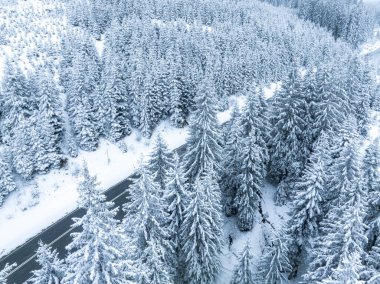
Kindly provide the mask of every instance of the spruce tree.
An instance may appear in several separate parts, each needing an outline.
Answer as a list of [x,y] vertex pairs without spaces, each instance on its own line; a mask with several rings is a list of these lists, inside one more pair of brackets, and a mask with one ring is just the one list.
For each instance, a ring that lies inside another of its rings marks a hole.
[[163,195],[163,199],[166,205],[166,211],[168,214],[168,223],[167,225],[171,234],[171,238],[173,243],[174,249],[174,256],[170,257],[177,261],[171,265],[178,271],[178,257],[181,249],[180,244],[180,232],[184,218],[184,212],[187,203],[188,205],[189,191],[187,181],[184,174],[184,169],[180,162],[177,154],[174,154],[174,160],[173,167],[169,170],[166,181],[165,190]]
[[299,95],[301,92],[301,79],[297,69],[294,69],[290,74],[288,79],[285,81],[282,89],[274,98],[271,111],[271,119],[272,125],[271,138],[269,142],[270,156],[270,171],[272,177],[276,180],[281,180],[287,177],[298,177],[302,171],[308,156],[308,149],[305,144],[306,141],[304,137],[307,126],[305,119],[307,108],[305,100]]
[[0,284],[7,284],[7,279],[12,270],[18,265],[15,263],[11,265],[7,264],[5,266],[1,271],[0,269]]
[[255,283],[254,279],[254,275],[252,270],[253,268],[253,263],[252,261],[253,257],[251,253],[251,249],[248,243],[247,243],[243,249],[239,260],[239,264],[236,267],[231,281],[230,284],[253,284]]
[[215,100],[215,91],[210,76],[206,76],[200,84],[199,92],[196,98],[196,103],[197,109],[192,115],[189,128],[189,137],[187,141],[187,149],[184,158],[184,166],[186,171],[186,175],[189,180],[193,181],[204,173],[205,169],[208,167],[219,173],[221,169],[221,152],[222,138],[216,115],[217,109],[217,104]]
[[257,141],[256,133],[252,132],[249,137],[245,138],[241,146],[240,158],[242,166],[241,167],[241,172],[239,176],[240,180],[240,185],[236,193],[234,200],[234,204],[237,209],[238,222],[238,226],[241,231],[248,231],[253,228],[255,216],[258,209],[260,200],[262,196],[261,190],[263,185],[265,174],[264,162],[261,155],[261,148]]
[[[216,275],[219,270],[220,264],[219,256],[221,248],[221,239],[222,231],[221,222],[220,193],[214,192],[215,188],[206,189],[203,180],[198,178],[193,185],[193,190],[189,197],[189,202],[184,212],[184,219],[180,231],[180,237],[182,250],[181,261],[184,266],[183,277],[184,283],[195,284],[201,284],[212,283],[215,279]],[[219,196],[219,198],[211,198],[210,193],[215,196]]]
[[259,283],[270,284],[287,283],[287,278],[286,273],[290,272],[292,268],[287,257],[288,252],[288,248],[286,247],[287,241],[284,242],[280,237],[276,236],[272,239],[270,246],[265,248],[265,250],[259,262],[258,267],[258,271],[255,278]]
[[[341,272],[348,269],[352,269],[350,273],[354,275],[356,270],[361,270],[361,258],[364,252],[364,246],[367,241],[365,234],[366,227],[364,220],[367,196],[363,188],[363,181],[360,172],[344,170],[346,171],[335,172],[336,175],[346,182],[340,183],[341,187],[334,189],[339,191],[338,199],[330,205],[330,209],[325,218],[321,223],[321,235],[316,239],[315,247],[312,252],[312,260],[309,266],[309,270],[305,277],[306,280],[313,281],[320,281],[323,279],[337,278],[341,277]],[[357,154],[355,149],[353,155],[350,151],[352,147],[348,146],[341,156],[345,159],[345,164],[353,164],[357,163]],[[343,176],[346,172],[350,174],[350,178]],[[347,267],[347,262],[352,262],[352,267]],[[338,273],[335,277],[333,273]]]
[[96,177],[91,177],[85,164],[83,171],[83,179],[79,185],[79,207],[86,210],[85,215],[81,218],[75,218],[73,227],[81,226],[83,231],[71,234],[73,238],[72,242],[67,246],[68,254],[66,261],[66,273],[61,283],[76,283],[80,284],[89,283],[132,283],[135,278],[133,274],[134,270],[130,260],[132,247],[127,247],[126,239],[118,227],[118,222],[115,218],[118,209],[110,209],[114,203],[105,201],[106,197],[101,193],[97,187]]
[[168,173],[173,166],[172,154],[169,150],[167,145],[159,133],[154,142],[154,146],[149,160],[148,169],[153,177],[155,182],[159,184],[160,188],[159,190],[164,191],[165,189],[165,185],[168,175]]
[[10,165],[4,159],[0,159],[0,206],[3,204],[4,200],[7,196],[10,193],[15,190],[16,190],[16,185],[14,179],[12,175],[12,170]]
[[46,245],[39,241],[39,247],[37,250],[37,261],[40,267],[40,269],[33,271],[33,276],[30,281],[37,284],[59,284],[63,277],[64,273],[64,266],[63,261],[58,258],[58,254],[55,249],[53,251]]
[[226,197],[226,205],[225,212],[228,216],[236,214],[236,209],[233,203],[236,193],[240,185],[239,173],[241,172],[240,148],[242,143],[239,118],[240,118],[239,113],[237,106],[235,106],[232,111],[231,118],[225,127],[225,142],[223,151],[222,168],[221,188]]
[[139,171],[139,175],[130,188],[130,202],[126,203],[123,207],[125,214],[122,225],[125,233],[133,239],[137,248],[137,257],[144,263],[144,252],[150,241],[153,246],[159,241],[158,245],[162,246],[163,253],[159,255],[163,256],[162,262],[169,261],[174,252],[174,247],[173,242],[170,238],[172,234],[168,225],[168,214],[165,209],[164,201],[160,195],[159,186],[153,179],[145,165]]
[[323,201],[321,195],[323,193],[326,179],[325,166],[327,154],[326,152],[327,142],[327,138],[324,134],[317,143],[316,147],[308,162],[300,180],[296,184],[296,194],[294,198],[290,224],[292,235],[296,238],[296,242],[300,245],[309,245],[310,241],[317,235],[318,229],[318,224],[321,219],[322,212],[321,205]]

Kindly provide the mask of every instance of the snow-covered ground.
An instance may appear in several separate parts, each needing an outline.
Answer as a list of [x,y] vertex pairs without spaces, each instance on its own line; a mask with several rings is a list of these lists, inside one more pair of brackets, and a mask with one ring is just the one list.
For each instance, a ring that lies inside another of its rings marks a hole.
[[[87,163],[91,175],[96,175],[101,188],[105,190],[123,180],[136,171],[140,163],[148,158],[155,138],[159,132],[167,143],[170,149],[174,149],[184,144],[187,137],[187,128],[180,129],[174,128],[166,120],[157,127],[150,140],[142,137],[135,131],[123,140],[128,147],[128,152],[124,153],[114,144],[106,140],[102,140],[98,149],[93,152],[81,151],[76,159],[69,159],[66,169],[55,170],[45,175],[38,176],[10,195],[0,209],[0,231],[7,234],[0,234],[0,256],[9,252],[76,208],[78,195],[77,187],[83,162]],[[231,110],[227,110],[218,114],[219,123],[223,123],[229,119]],[[231,97],[230,106],[237,104],[240,108],[244,103],[244,97]],[[270,97],[270,88],[264,90]]]
[[[264,239],[264,235],[269,233],[273,226],[276,230],[280,229],[288,217],[288,206],[277,207],[274,203],[275,188],[271,184],[266,183],[263,189],[263,204],[262,202],[263,213],[267,218],[271,224],[263,223],[261,221],[261,216],[257,214],[257,222],[254,226],[253,230],[248,232],[241,232],[237,227],[237,222],[235,217],[225,217],[223,242],[224,244],[222,251],[221,264],[221,271],[218,276],[216,283],[221,284],[229,284],[232,277],[233,271],[239,260],[240,254],[248,241],[254,258],[254,262],[259,260],[265,245]],[[229,248],[229,235],[233,238],[233,243]]]

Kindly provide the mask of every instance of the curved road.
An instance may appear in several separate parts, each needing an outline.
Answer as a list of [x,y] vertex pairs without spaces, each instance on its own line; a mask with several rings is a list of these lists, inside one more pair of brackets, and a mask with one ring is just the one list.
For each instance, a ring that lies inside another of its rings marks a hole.
[[[76,231],[80,231],[80,228],[71,229],[72,222],[72,218],[77,217],[82,217],[86,210],[78,208],[53,224],[37,235],[12,251],[12,252],[0,259],[0,269],[3,269],[6,263],[17,263],[17,267],[14,268],[8,278],[8,283],[24,284],[31,276],[31,271],[38,269],[39,267],[36,261],[36,251],[38,248],[38,243],[40,240],[58,251],[60,258],[64,258],[66,254],[65,247],[70,243],[71,239],[70,234]],[[127,200],[128,194],[127,190],[132,183],[132,179],[138,175],[134,174],[104,192],[108,201],[114,201],[114,208],[123,205]],[[175,150],[181,156],[185,150],[185,144]],[[120,220],[123,218],[123,211],[119,210],[116,217]]]

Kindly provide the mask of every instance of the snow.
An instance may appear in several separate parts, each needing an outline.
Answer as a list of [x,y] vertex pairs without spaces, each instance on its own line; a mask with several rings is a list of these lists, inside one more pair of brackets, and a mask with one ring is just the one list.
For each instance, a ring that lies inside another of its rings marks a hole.
[[[263,233],[268,230],[268,224],[264,224],[260,222],[261,216],[257,215],[257,222],[252,231],[246,232],[240,232],[237,226],[237,222],[235,217],[225,217],[224,228],[224,234],[223,238],[224,246],[222,250],[221,263],[221,271],[218,276],[216,283],[223,284],[230,283],[233,273],[235,267],[238,263],[240,255],[246,243],[249,242],[252,252],[254,263],[258,261],[262,253],[262,250],[264,246],[264,237]],[[274,204],[274,199],[275,189],[270,183],[265,183],[263,190],[263,201],[262,205],[263,209],[263,214],[267,216],[269,222],[273,225],[276,230],[281,228],[288,218],[288,207],[284,206],[280,207]],[[230,234],[233,238],[233,242],[230,249],[228,245],[228,237]]]
[[[38,176],[15,193],[10,195],[0,209],[0,230],[8,234],[0,234],[0,252],[7,253],[76,208],[76,204],[78,196],[77,185],[80,177],[79,173],[84,161],[87,163],[91,175],[96,175],[102,189],[107,189],[111,186],[123,180],[136,171],[140,163],[149,156],[155,136],[160,133],[167,142],[169,149],[174,149],[184,144],[187,137],[187,129],[175,129],[165,120],[156,128],[151,140],[141,137],[137,130],[123,140],[128,147],[128,153],[123,153],[115,144],[102,140],[96,152],[80,152],[77,158],[69,160],[67,169],[55,170],[46,175]],[[31,191],[39,192],[39,198],[32,198]],[[34,201],[39,203],[33,205]]]

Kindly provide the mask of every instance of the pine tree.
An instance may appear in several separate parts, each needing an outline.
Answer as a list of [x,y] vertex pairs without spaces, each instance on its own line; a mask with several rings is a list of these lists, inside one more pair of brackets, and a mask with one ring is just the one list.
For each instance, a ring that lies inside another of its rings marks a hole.
[[12,66],[12,64],[7,64],[2,88],[3,94],[1,101],[2,107],[2,122],[1,129],[3,142],[10,144],[12,141],[14,130],[21,122],[30,116],[30,113],[33,109],[31,91],[31,87],[27,79],[20,70]]
[[11,265],[7,264],[5,266],[1,271],[0,269],[0,284],[7,284],[7,279],[12,270],[18,265],[15,263]]
[[226,196],[226,207],[225,209],[227,216],[234,215],[236,210],[233,203],[235,196],[240,184],[239,174],[241,170],[241,161],[239,156],[241,144],[241,136],[239,116],[239,111],[236,105],[232,111],[231,118],[225,127],[225,143],[223,151],[222,172],[221,184],[221,188]]
[[[219,269],[220,264],[219,255],[221,248],[221,236],[222,232],[220,200],[220,194],[212,188],[206,189],[202,179],[197,178],[193,186],[193,190],[189,198],[189,202],[184,212],[184,218],[180,233],[182,252],[181,260],[184,266],[183,276],[184,283],[195,284],[201,284],[212,283]],[[212,195],[219,196],[217,199],[210,197],[211,191],[213,191]]]
[[167,145],[159,133],[154,142],[154,146],[149,160],[148,169],[153,177],[155,182],[159,184],[161,192],[165,190],[165,185],[168,175],[168,173],[173,166],[172,154],[169,150]]
[[141,265],[140,268],[140,277],[137,283],[146,284],[169,284],[174,283],[172,276],[170,272],[170,268],[164,261],[166,252],[159,239],[152,238],[146,243],[146,247],[144,249],[140,258]]
[[[366,194],[363,188],[363,181],[360,172],[347,171],[352,175],[350,179],[341,175],[346,172],[336,172],[336,175],[345,180],[341,187],[336,189],[339,193],[338,199],[331,208],[325,218],[321,223],[321,235],[317,238],[316,245],[312,252],[312,260],[309,266],[309,270],[305,277],[306,280],[315,281],[327,280],[342,277],[341,273],[345,273],[349,277],[348,281],[362,270],[361,263],[361,258],[364,252],[364,245],[367,241],[365,234],[366,226],[363,221],[364,221],[366,201]],[[343,154],[346,164],[354,163],[358,153],[350,154],[350,146]],[[353,161],[350,155],[356,155]],[[348,262],[352,262],[351,266],[347,266]]]
[[3,204],[4,200],[7,196],[10,193],[15,190],[16,190],[16,185],[13,177],[12,174],[11,166],[7,162],[2,159],[0,161],[0,206]]
[[253,270],[253,264],[252,259],[253,257],[251,253],[251,249],[248,243],[247,243],[244,248],[242,252],[239,260],[239,264],[236,267],[231,281],[230,284],[253,284],[255,283],[252,268]]
[[102,105],[106,103],[109,107],[104,110],[106,112],[105,116],[107,117],[105,123],[108,124],[104,127],[108,137],[113,141],[118,141],[126,135],[130,134],[131,130],[129,121],[128,98],[128,93],[127,86],[125,83],[125,75],[123,75],[123,66],[121,66],[122,62],[115,54],[114,57],[107,58],[106,65],[106,71],[104,75],[105,87],[103,97],[106,102],[102,101]]
[[[179,159],[178,154],[174,154],[174,159],[173,167],[169,171],[167,175],[165,189],[163,199],[167,206],[166,211],[168,214],[168,226],[169,230],[172,234],[171,237],[175,251],[176,259],[180,251],[180,243],[179,234],[184,218],[184,213],[186,205],[188,202],[189,191],[187,181],[184,174],[184,170],[181,164]],[[175,264],[172,265],[176,266]]]
[[321,195],[324,189],[326,178],[325,168],[326,158],[327,137],[324,134],[317,143],[315,150],[311,156],[299,182],[296,183],[296,194],[293,203],[293,210],[291,220],[291,229],[292,235],[296,238],[296,242],[300,245],[308,245],[312,238],[317,235],[318,229],[318,224],[321,218],[322,211],[321,206],[323,200],[322,199]]
[[[33,145],[32,134],[36,133],[33,126],[29,120],[24,120],[14,129],[14,136],[10,148],[12,156],[12,164],[16,172],[26,179],[30,179],[35,170],[34,161]],[[25,135],[25,133],[29,133],[29,135]]]
[[380,184],[380,175],[379,171],[380,161],[379,145],[379,141],[377,139],[367,147],[365,151],[365,155],[363,161],[363,176],[367,184],[366,186],[367,186],[369,192],[374,192],[378,190],[379,190]]
[[113,202],[105,202],[105,196],[98,191],[96,177],[91,177],[85,164],[83,171],[83,179],[79,185],[79,206],[86,210],[86,214],[81,218],[75,218],[73,227],[81,226],[83,231],[76,233],[72,233],[73,240],[67,247],[69,253],[66,259],[66,273],[61,283],[105,283],[109,284],[114,283],[132,283],[135,278],[134,269],[130,260],[131,247],[125,247],[126,243],[125,237],[117,227],[118,222],[115,218],[118,209],[109,209],[113,206]]
[[64,266],[63,261],[58,258],[58,253],[54,249],[53,251],[46,245],[39,241],[39,247],[37,251],[37,261],[40,267],[40,269],[32,272],[33,276],[31,280],[30,279],[31,283],[42,284],[59,284],[63,277],[64,273]]
[[290,272],[292,268],[287,257],[288,249],[285,242],[279,237],[275,236],[271,242],[271,246],[267,247],[259,262],[258,267],[258,271],[256,277],[258,283],[270,284],[287,283],[287,278],[286,273]]
[[172,256],[174,251],[173,242],[170,238],[172,233],[168,227],[168,218],[162,198],[159,195],[159,187],[144,165],[139,171],[139,177],[135,179],[130,189],[130,202],[126,203],[123,207],[126,216],[123,221],[123,226],[124,230],[134,241],[138,250],[137,255],[138,258],[144,260],[143,255],[150,241],[151,241],[154,246],[156,241],[160,242],[159,244],[164,251],[162,255],[163,257],[162,261],[164,262]]
[[189,180],[193,181],[204,173],[205,169],[209,167],[219,173],[221,169],[221,152],[222,138],[216,115],[217,110],[216,108],[217,104],[215,100],[215,91],[211,79],[207,75],[202,82],[196,100],[197,109],[193,114],[190,121],[189,137],[187,141],[187,151],[184,157],[184,166],[186,170],[186,175]]
[[57,145],[63,137],[63,122],[62,120],[63,116],[62,111],[62,107],[60,102],[59,93],[54,83],[53,78],[42,72],[40,72],[37,79],[38,85],[37,100],[38,106],[38,112],[40,116],[45,118],[47,122],[53,129],[54,140]]
[[272,127],[271,138],[269,142],[270,146],[271,165],[270,163],[271,176],[277,180],[281,180],[287,177],[298,177],[302,171],[308,156],[308,149],[306,146],[304,137],[307,126],[305,119],[307,109],[305,100],[299,95],[301,92],[301,80],[297,68],[291,72],[282,89],[275,97],[272,106],[271,115]]
[[259,203],[262,196],[261,190],[265,175],[264,162],[262,161],[261,148],[257,143],[255,133],[251,133],[249,137],[244,139],[241,147],[240,158],[242,165],[240,177],[240,185],[236,193],[234,201],[235,207],[237,208],[238,224],[239,229],[243,231],[250,231],[253,227],[255,216],[258,209]]

